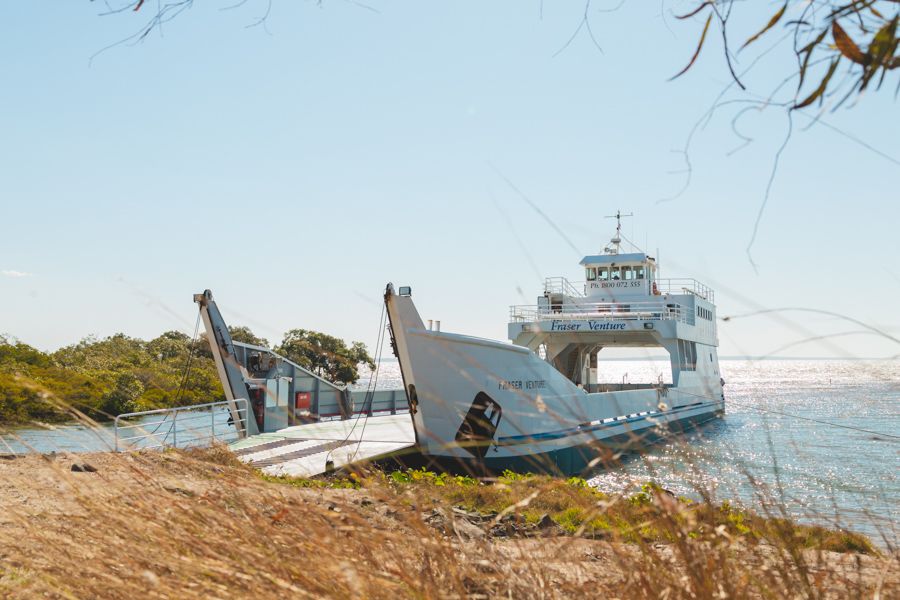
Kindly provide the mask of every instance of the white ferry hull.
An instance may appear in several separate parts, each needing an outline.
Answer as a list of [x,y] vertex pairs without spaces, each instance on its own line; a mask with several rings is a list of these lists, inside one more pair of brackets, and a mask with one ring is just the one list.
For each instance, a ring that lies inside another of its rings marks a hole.
[[703,372],[682,379],[678,387],[656,386],[605,393],[587,393],[529,349],[514,345],[425,329],[409,297],[392,295],[390,289],[386,297],[396,349],[411,405],[418,448],[422,454],[451,468],[455,465],[496,472],[508,469],[574,474],[599,465],[614,452],[627,450],[716,417],[724,411],[724,399],[719,379]]

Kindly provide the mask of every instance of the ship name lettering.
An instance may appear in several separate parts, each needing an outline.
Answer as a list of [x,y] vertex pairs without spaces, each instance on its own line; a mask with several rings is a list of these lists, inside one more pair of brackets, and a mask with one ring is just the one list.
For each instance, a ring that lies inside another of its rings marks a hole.
[[502,390],[515,389],[521,390],[523,387],[522,380],[501,380],[498,385],[498,389]]
[[608,322],[588,321],[588,325],[589,329],[593,331],[606,330],[623,330],[627,327],[625,323],[612,323]]
[[580,330],[582,324],[578,323],[569,323],[556,320],[551,321],[551,331],[575,331]]

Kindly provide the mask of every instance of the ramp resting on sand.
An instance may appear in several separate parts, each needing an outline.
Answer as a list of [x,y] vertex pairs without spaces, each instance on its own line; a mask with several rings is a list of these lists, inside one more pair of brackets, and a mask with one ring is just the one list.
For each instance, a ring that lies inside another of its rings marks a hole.
[[252,436],[229,445],[240,460],[270,475],[283,475],[299,477],[308,477],[325,473],[328,461],[333,462],[333,468],[337,469],[354,462],[375,459],[409,450],[415,445],[413,425],[409,414],[400,414],[310,423]]

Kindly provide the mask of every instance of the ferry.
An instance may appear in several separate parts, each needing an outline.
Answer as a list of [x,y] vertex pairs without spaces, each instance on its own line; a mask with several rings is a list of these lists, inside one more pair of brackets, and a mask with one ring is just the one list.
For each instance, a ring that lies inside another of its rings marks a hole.
[[[411,414],[417,450],[429,461],[455,470],[462,466],[478,472],[537,471],[570,474],[582,473],[649,441],[658,441],[725,414],[725,399],[718,361],[716,315],[713,290],[693,279],[660,279],[658,261],[644,252],[622,252],[621,213],[617,213],[616,234],[601,254],[585,256],[581,261],[585,276],[582,286],[561,277],[548,278],[535,306],[511,306],[508,327],[509,343],[447,332],[430,322],[426,327],[412,299],[412,288],[387,285],[384,296],[394,354],[398,359]],[[662,349],[669,357],[671,376],[650,383],[600,382],[602,350],[613,347]]]

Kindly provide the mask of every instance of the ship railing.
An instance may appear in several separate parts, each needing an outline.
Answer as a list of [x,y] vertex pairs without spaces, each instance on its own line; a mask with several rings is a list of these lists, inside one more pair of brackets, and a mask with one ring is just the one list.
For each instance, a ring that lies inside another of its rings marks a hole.
[[672,320],[688,324],[694,324],[694,310],[677,303],[659,301],[639,302],[574,303],[555,306],[523,305],[510,306],[510,322],[517,323],[557,320],[579,320],[584,319],[622,321],[655,321]]
[[585,295],[583,285],[581,291],[565,277],[549,277],[545,279],[544,289],[545,293],[550,293],[561,294],[572,297],[584,297]]
[[[217,442],[230,442],[238,440],[240,435],[234,425],[228,401],[122,414],[116,417],[114,426],[116,451],[210,446]],[[248,400],[239,398],[234,401],[239,420],[246,425],[248,410]]]
[[688,278],[670,278],[668,279],[658,279],[656,282],[659,293],[664,294],[693,294],[714,304],[714,290],[694,279]]

